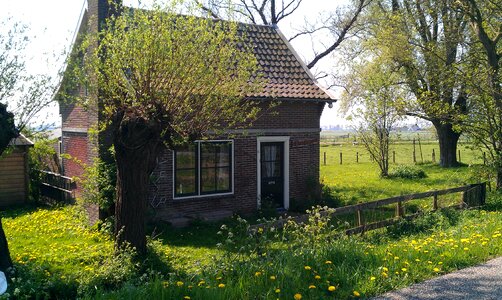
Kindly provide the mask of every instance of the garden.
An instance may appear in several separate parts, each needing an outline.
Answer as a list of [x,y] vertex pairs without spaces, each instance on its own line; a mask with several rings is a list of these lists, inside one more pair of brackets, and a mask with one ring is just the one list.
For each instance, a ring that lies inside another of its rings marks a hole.
[[[114,255],[112,232],[108,223],[101,223],[89,228],[84,211],[77,205],[48,207],[42,206],[23,207],[1,213],[15,268],[6,298],[47,298],[132,299],[144,298],[167,299],[315,299],[331,298],[342,299],[365,298],[418,282],[502,255],[502,195],[490,192],[486,205],[480,209],[457,210],[449,209],[423,213],[422,217],[412,220],[403,219],[393,226],[359,235],[347,236],[340,233],[350,225],[343,219],[331,217],[329,207],[358,203],[407,193],[452,187],[479,181],[481,177],[475,164],[444,170],[430,163],[412,165],[407,163],[408,169],[396,165],[391,168],[405,174],[381,180],[373,162],[367,161],[338,163],[329,163],[321,166],[321,176],[331,196],[324,203],[328,206],[309,209],[306,224],[287,222],[284,228],[273,227],[273,217],[264,218],[263,214],[244,219],[237,216],[219,223],[194,222],[190,227],[177,229],[165,224],[149,224],[148,255],[139,260],[129,248]],[[342,148],[347,157],[354,152],[365,153],[359,145],[342,144],[321,146],[321,160],[325,151],[329,157],[335,156]],[[465,161],[477,159],[477,153],[465,151]],[[405,178],[418,170],[426,174],[424,178]],[[264,229],[251,230],[253,223],[270,224]]]

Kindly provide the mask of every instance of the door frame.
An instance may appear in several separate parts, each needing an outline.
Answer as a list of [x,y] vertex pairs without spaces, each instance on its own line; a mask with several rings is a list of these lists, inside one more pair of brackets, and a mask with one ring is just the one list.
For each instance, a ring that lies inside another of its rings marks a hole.
[[283,193],[284,197],[283,202],[283,206],[285,209],[289,209],[289,148],[290,136],[264,136],[260,137],[257,137],[257,206],[259,210],[261,207],[261,143],[274,142],[284,142],[283,157],[283,163],[284,167],[283,174],[283,189],[284,189]]

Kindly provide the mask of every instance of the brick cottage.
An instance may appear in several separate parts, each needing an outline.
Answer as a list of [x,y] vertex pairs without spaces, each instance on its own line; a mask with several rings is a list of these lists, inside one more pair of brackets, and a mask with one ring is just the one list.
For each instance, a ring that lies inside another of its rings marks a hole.
[[[240,30],[246,33],[246,38],[252,45],[262,73],[267,82],[265,88],[251,98],[263,102],[263,109],[259,118],[247,129],[239,130],[228,128],[227,135],[213,140],[197,141],[175,151],[166,149],[159,160],[156,168],[152,175],[148,198],[155,220],[186,220],[190,218],[214,219],[227,216],[233,213],[248,214],[255,212],[263,205],[270,205],[288,210],[292,201],[301,201],[307,198],[319,179],[320,117],[326,103],[332,104],[335,100],[317,84],[312,75],[277,27],[269,26],[240,24]],[[62,121],[62,150],[73,158],[63,160],[64,175],[79,177],[83,172],[82,164],[76,163],[74,159],[89,164],[96,155],[106,155],[103,145],[96,147],[96,139],[91,139],[89,131],[98,121],[98,112],[87,111],[72,103],[61,103],[60,110]],[[108,0],[89,0],[87,10],[82,19],[81,29],[88,25],[95,30],[101,26],[109,11]],[[97,139],[99,144],[106,144],[106,134],[100,134]],[[266,108],[271,100],[279,104],[270,109]],[[80,88],[75,92],[82,93],[87,92]]]

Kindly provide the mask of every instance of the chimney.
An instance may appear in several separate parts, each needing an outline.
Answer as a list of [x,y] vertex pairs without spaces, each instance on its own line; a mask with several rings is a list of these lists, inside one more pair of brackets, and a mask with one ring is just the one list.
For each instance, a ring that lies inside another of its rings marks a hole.
[[87,0],[88,4],[88,10],[91,22],[91,28],[100,31],[103,27],[105,23],[106,18],[112,15],[117,13],[122,5],[122,0]]

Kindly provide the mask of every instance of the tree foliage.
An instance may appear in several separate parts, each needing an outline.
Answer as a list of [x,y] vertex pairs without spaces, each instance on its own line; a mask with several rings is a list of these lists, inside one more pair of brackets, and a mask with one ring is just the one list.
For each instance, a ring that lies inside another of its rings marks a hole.
[[83,68],[79,64],[73,69],[74,73],[89,90],[89,96],[78,100],[89,109],[100,107],[100,115],[112,137],[117,168],[116,224],[117,244],[131,243],[141,254],[146,251],[144,216],[147,204],[148,179],[156,164],[156,160],[165,147],[172,149],[181,144],[221,132],[224,128],[244,126],[256,116],[259,104],[243,99],[261,86],[257,68],[257,61],[244,41],[245,35],[236,23],[193,17],[188,8],[188,15],[179,15],[175,4],[164,6],[155,3],[153,10],[134,9],[130,10],[118,9],[121,13],[108,19],[104,30],[96,34],[91,32],[82,44]]
[[502,22],[500,18],[502,14],[502,2],[498,0],[464,0],[457,2],[458,10],[466,15],[470,23],[471,34],[472,38],[470,55],[465,74],[468,84],[468,91],[473,100],[471,104],[471,111],[464,123],[464,127],[477,143],[483,147],[489,154],[490,165],[497,175],[497,189],[502,189],[502,75],[500,71],[502,62],[502,42]]
[[399,83],[398,74],[389,69],[389,66],[380,58],[374,58],[357,63],[352,67],[352,71],[346,78],[346,89],[342,96],[343,106],[345,110],[351,109],[349,118],[359,122],[358,133],[361,141],[372,158],[379,165],[381,177],[387,177],[389,174],[389,150],[392,143],[390,134],[397,124],[403,117],[404,100],[406,99],[406,94]]

